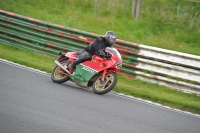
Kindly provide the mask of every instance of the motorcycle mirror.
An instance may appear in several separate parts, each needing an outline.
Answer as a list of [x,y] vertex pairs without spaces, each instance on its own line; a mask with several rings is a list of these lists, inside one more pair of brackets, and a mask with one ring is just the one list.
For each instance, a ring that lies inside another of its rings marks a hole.
[[59,55],[63,55],[62,52],[58,52]]

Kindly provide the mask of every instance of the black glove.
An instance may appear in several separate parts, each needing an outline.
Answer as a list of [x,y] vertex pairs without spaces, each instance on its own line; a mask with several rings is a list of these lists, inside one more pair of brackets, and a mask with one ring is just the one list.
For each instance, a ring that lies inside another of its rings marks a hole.
[[105,58],[109,59],[113,56],[109,53],[106,53],[106,54]]

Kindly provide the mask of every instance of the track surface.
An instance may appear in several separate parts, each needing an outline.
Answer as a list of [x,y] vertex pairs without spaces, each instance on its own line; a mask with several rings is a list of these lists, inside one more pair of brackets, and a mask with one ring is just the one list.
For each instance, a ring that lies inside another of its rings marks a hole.
[[200,133],[200,117],[186,114],[169,109],[159,107],[127,98],[119,96],[115,93],[109,93],[105,95],[96,95],[90,90],[81,88],[71,83],[59,84],[53,83],[48,75],[42,74],[0,62],[0,133],[105,133],[180,133]]

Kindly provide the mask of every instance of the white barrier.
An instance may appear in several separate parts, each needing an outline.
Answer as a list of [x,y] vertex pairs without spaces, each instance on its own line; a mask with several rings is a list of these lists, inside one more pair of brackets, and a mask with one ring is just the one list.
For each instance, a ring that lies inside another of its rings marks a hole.
[[135,68],[136,68],[136,78],[142,79],[143,80],[161,85],[166,86],[169,88],[175,89],[186,92],[191,93],[195,93],[199,95],[200,95],[200,56],[192,55],[173,51],[154,47],[142,45],[140,43],[139,47],[141,51],[137,54],[141,57],[137,59],[139,63]]
[[170,63],[193,68],[198,69],[200,70],[200,56],[193,55],[189,54],[182,53],[164,49],[153,47],[139,44],[140,51],[139,55],[143,57],[150,58],[157,60],[159,60]]

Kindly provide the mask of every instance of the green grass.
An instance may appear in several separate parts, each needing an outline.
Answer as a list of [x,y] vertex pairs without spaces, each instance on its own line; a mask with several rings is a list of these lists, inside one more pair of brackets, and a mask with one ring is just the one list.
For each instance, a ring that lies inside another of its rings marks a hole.
[[[114,30],[116,33],[118,38],[120,39],[142,44],[158,47],[177,51],[196,55],[200,55],[200,33],[199,16],[195,18],[190,13],[192,9],[193,13],[199,12],[199,8],[198,4],[190,2],[186,2],[185,0],[153,0],[143,1],[142,5],[141,16],[139,20],[131,18],[131,0],[119,0],[116,2],[104,0],[100,0],[99,7],[95,13],[94,8],[94,0],[62,0],[58,1],[52,0],[35,0],[31,1],[23,0],[0,0],[0,9],[31,17],[48,22],[62,25],[78,29],[103,35],[108,30]],[[188,12],[185,10],[185,15],[184,12],[180,12],[178,17],[176,6],[178,2],[182,9],[188,9]],[[190,27],[192,18],[194,18],[194,23],[192,27]]]
[[[177,109],[188,111],[193,113],[200,114],[200,97],[195,95],[196,94],[188,94],[169,89],[165,87],[154,84],[149,83],[136,79],[135,80],[127,78],[127,77],[119,73],[118,78],[118,82],[115,88],[114,87],[114,91],[140,98],[163,104]],[[11,61],[31,67],[50,73],[54,67],[55,66],[54,62],[55,58],[44,56],[34,53],[19,49],[9,46],[2,44],[0,44],[0,58],[6,59]]]
[[56,65],[53,63],[55,59],[51,57],[44,56],[31,52],[26,51],[13,47],[5,45],[0,44],[0,58],[2,58],[8,60],[31,67],[50,73],[52,68]]

